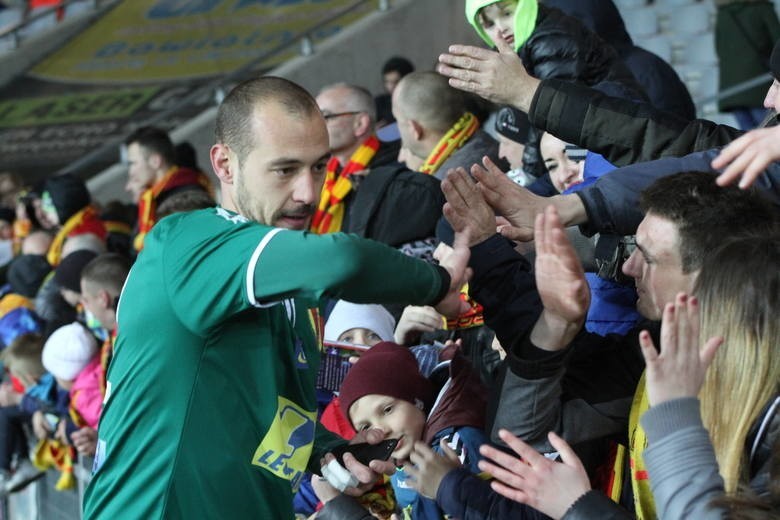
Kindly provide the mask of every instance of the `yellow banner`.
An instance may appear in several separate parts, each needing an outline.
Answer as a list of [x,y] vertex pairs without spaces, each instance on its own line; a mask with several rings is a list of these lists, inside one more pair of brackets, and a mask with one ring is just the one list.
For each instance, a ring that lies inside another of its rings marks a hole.
[[[124,84],[169,81],[222,75],[236,70],[276,46],[291,40],[294,36],[353,4],[355,0],[124,0],[63,48],[50,56],[32,70],[31,75],[44,79],[74,83]],[[326,37],[376,8],[372,1],[313,34],[316,39]],[[263,68],[276,65],[289,58],[299,50],[293,45],[290,50],[263,63]]]
[[31,98],[20,98],[0,102],[0,128],[22,126],[33,126],[95,121],[130,117],[134,113],[155,95],[159,89],[158,87],[138,87],[134,88],[114,89],[108,91],[66,94]]

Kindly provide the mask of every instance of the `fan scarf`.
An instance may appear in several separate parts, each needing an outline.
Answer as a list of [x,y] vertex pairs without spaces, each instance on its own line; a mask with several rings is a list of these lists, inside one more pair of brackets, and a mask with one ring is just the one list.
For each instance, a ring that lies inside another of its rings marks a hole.
[[161,179],[143,192],[138,202],[138,233],[133,241],[134,248],[139,253],[142,249],[145,236],[152,228],[156,221],[157,198],[165,191],[185,185],[196,185],[202,187],[209,195],[213,196],[213,191],[209,179],[201,173],[191,169],[173,166],[165,173]]
[[477,118],[471,112],[465,112],[461,118],[455,123],[441,139],[427,158],[419,171],[430,175],[435,173],[443,163],[471,137],[478,129],[480,124]]
[[327,165],[326,177],[318,207],[311,222],[311,231],[318,234],[323,234],[341,231],[345,210],[344,199],[353,188],[349,176],[365,169],[378,150],[380,145],[379,141],[376,136],[371,134],[351,156],[349,161],[340,172],[338,170],[340,166],[339,160],[335,157],[331,158]]
[[47,260],[52,267],[56,267],[59,263],[61,259],[62,248],[66,238],[72,235],[79,234],[92,233],[98,236],[101,240],[105,240],[106,230],[95,209],[91,206],[88,206],[70,217],[60,229],[51,244],[47,254]]
[[[634,499],[636,518],[640,520],[646,520],[656,518],[656,510],[649,479],[643,457],[643,452],[647,445],[647,440],[645,432],[638,419],[650,408],[645,383],[645,376],[643,372],[633,399],[629,417],[629,444],[628,448],[630,477]],[[606,492],[614,502],[619,502],[622,491],[622,476],[626,448],[620,445],[616,454],[612,485]]]

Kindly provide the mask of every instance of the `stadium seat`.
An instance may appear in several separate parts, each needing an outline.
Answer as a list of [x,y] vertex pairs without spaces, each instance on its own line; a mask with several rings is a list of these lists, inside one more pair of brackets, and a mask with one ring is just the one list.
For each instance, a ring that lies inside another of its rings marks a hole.
[[627,10],[621,13],[624,19],[627,30],[632,38],[640,38],[654,35],[658,33],[659,26],[656,11],[651,7],[646,8]]

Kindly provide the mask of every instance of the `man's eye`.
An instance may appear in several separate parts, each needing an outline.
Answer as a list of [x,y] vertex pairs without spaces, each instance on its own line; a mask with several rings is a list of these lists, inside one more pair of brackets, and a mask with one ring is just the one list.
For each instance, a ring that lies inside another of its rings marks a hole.
[[386,406],[383,411],[386,415],[392,412],[393,408],[393,406],[391,405],[387,406]]

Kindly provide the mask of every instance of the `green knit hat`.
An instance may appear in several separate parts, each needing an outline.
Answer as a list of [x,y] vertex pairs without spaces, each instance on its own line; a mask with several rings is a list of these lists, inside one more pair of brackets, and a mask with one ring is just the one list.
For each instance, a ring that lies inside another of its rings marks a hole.
[[[518,0],[514,16],[514,50],[517,51],[526,41],[530,36],[535,28],[538,9],[538,5],[537,0]],[[493,48],[494,44],[480,24],[477,15],[479,11],[485,7],[495,3],[500,0],[467,0],[465,10],[467,21],[471,24],[486,43]]]

